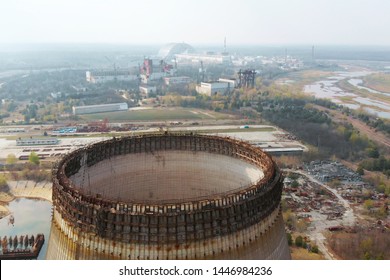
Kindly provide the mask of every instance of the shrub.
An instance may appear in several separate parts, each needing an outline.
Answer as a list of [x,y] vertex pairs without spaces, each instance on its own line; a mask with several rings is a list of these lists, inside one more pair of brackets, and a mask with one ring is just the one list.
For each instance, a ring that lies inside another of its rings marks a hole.
[[303,245],[303,240],[302,235],[301,237],[300,235],[296,237],[295,241],[295,245],[299,247],[302,247]]

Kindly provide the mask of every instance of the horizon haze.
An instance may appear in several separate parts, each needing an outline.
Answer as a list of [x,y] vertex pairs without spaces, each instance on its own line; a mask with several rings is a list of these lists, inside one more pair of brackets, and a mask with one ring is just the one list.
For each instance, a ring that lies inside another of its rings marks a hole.
[[150,0],[142,1],[130,1],[118,0],[109,2],[86,0],[82,1],[70,0],[51,1],[47,0],[28,1],[24,0],[4,0],[0,13],[0,25],[4,27],[0,39],[0,45],[42,43],[92,43],[145,45],[156,44],[160,45],[170,42],[185,42],[195,45],[223,45],[226,36],[228,45],[349,45],[390,46],[390,37],[385,35],[390,24],[390,18],[386,15],[390,8],[390,2],[385,0],[353,1],[320,0],[318,1],[302,0],[287,1],[283,0],[270,1],[266,0],[246,0],[238,2],[218,0],[214,1],[198,0],[181,1],[177,0],[157,1]]

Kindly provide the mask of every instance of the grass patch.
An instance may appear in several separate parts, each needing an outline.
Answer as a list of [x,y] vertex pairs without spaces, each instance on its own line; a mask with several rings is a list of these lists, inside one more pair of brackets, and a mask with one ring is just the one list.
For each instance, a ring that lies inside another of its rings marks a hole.
[[15,140],[19,138],[19,136],[13,135],[4,135],[6,136],[1,136],[0,138],[7,140]]
[[[360,89],[354,86],[348,82],[348,79],[344,79],[335,84],[343,90],[347,92],[351,92],[361,97],[365,97],[373,100],[388,103],[390,102],[390,97],[382,94],[374,93],[367,91],[369,90],[364,89]],[[354,102],[358,104],[360,103]],[[362,106],[366,106],[368,105],[364,105]]]
[[326,78],[332,75],[332,72],[328,71],[314,70],[304,70],[302,71],[292,72],[287,75],[287,77],[293,78],[297,80],[311,80],[316,81],[317,79],[321,79]]
[[318,254],[310,252],[306,249],[293,246],[290,246],[290,248],[292,260],[323,260],[325,259],[322,254]]
[[214,133],[236,133],[255,132],[268,132],[275,131],[275,128],[271,127],[265,127],[261,128],[255,128],[239,129],[241,128],[233,129],[224,129],[206,130],[197,130],[193,132],[197,133],[209,134]]
[[336,97],[344,103],[357,103],[352,99],[356,98],[352,96],[339,96],[341,97]]
[[229,118],[230,115],[208,111],[196,109],[176,108],[160,108],[156,109],[135,110],[133,111],[109,112],[105,113],[90,114],[79,116],[83,119],[87,121],[101,120],[106,118],[110,121],[155,121],[178,120],[195,120],[214,119],[218,119]]
[[368,97],[368,91],[364,89],[360,89],[354,86],[348,82],[348,79],[344,79],[336,83],[336,87],[337,86],[341,89],[346,92],[351,92],[363,97]]
[[376,73],[363,77],[364,85],[369,88],[371,88],[378,91],[390,93],[390,74],[388,73]]

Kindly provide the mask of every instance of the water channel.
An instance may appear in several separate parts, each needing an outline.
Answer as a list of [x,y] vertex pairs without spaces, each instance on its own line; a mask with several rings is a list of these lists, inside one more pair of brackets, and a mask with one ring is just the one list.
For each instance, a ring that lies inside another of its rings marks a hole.
[[[364,110],[379,117],[383,118],[390,119],[390,104],[365,97],[362,97],[352,92],[347,92],[337,86],[338,81],[345,79],[352,85],[359,89],[363,89],[376,94],[381,94],[386,96],[390,96],[390,93],[382,92],[378,91],[362,86],[363,80],[358,78],[373,73],[368,71],[351,72],[337,71],[334,76],[330,76],[327,80],[318,81],[313,84],[307,85],[303,88],[305,92],[314,94],[316,98],[329,99],[333,102],[347,107],[353,109],[357,109],[362,106]],[[345,101],[349,99],[352,101]]]

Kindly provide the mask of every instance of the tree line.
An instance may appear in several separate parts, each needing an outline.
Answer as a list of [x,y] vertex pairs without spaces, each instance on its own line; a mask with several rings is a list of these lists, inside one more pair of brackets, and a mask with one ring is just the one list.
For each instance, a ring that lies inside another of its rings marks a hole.
[[261,113],[263,118],[292,133],[302,140],[311,145],[318,148],[320,156],[327,157],[334,155],[342,159],[348,159],[355,160],[363,158],[367,156],[369,148],[375,148],[375,144],[366,137],[361,135],[359,131],[355,130],[351,124],[347,123],[333,123],[331,119],[327,114],[312,107],[309,101],[304,99],[284,98],[273,99],[267,98],[261,101]]

